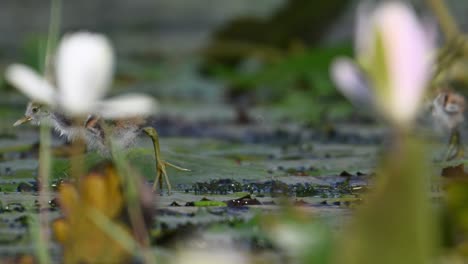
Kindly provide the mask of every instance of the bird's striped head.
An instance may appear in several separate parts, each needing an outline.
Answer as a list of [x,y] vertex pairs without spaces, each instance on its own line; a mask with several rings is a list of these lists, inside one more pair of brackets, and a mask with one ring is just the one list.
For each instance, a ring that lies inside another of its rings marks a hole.
[[50,118],[50,113],[49,109],[45,105],[35,102],[29,102],[26,109],[24,116],[18,120],[12,125],[14,126],[18,126],[22,124],[30,122],[35,125],[39,125],[42,121],[48,118]]

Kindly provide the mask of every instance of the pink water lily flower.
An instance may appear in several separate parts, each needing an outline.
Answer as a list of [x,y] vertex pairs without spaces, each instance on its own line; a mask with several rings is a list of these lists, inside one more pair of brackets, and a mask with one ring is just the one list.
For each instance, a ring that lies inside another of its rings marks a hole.
[[379,6],[370,13],[361,6],[357,21],[355,46],[356,58],[357,63],[345,58],[336,59],[331,65],[331,76],[337,86],[351,101],[362,100],[371,101],[367,104],[374,107],[389,121],[402,126],[410,125],[417,113],[423,97],[425,89],[431,76],[432,68],[433,38],[425,26],[421,23],[412,9],[407,5],[401,2],[388,2]]
[[53,86],[50,82],[28,66],[19,64],[10,65],[6,71],[6,79],[31,99],[48,105],[53,108],[59,109],[72,116],[85,116],[89,114],[97,114],[107,118],[127,117],[150,114],[155,110],[156,104],[155,100],[147,95],[139,94],[130,94],[104,100],[102,99],[112,84],[114,61],[114,56],[111,44],[104,35],[86,32],[80,32],[67,35],[61,40],[57,49],[55,64],[55,71],[57,87]]

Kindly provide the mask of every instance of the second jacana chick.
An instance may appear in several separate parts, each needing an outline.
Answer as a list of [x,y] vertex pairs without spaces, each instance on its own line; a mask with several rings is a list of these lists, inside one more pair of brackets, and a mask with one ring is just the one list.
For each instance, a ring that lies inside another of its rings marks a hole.
[[63,114],[54,111],[50,111],[46,106],[34,102],[30,102],[27,107],[24,117],[15,122],[13,126],[17,126],[27,122],[38,125],[42,122],[49,122],[59,134],[64,136],[69,140],[74,140],[79,138],[85,141],[88,148],[96,150],[105,156],[110,155],[110,151],[109,144],[112,140],[120,148],[127,148],[133,145],[137,136],[143,131],[152,139],[156,162],[156,175],[153,187],[156,191],[157,186],[162,184],[162,179],[164,178],[168,188],[168,193],[171,193],[171,185],[166,170],[166,165],[182,171],[190,171],[163,160],[160,153],[159,138],[157,131],[152,127],[146,126],[146,120],[140,117],[112,120],[104,120],[95,115],[90,115],[81,123],[76,124],[70,118]]
[[432,114],[435,124],[439,130],[450,132],[449,144],[445,156],[445,160],[451,160],[462,157],[464,153],[460,133],[460,126],[464,121],[465,100],[464,96],[450,89],[444,89],[439,91],[432,103]]

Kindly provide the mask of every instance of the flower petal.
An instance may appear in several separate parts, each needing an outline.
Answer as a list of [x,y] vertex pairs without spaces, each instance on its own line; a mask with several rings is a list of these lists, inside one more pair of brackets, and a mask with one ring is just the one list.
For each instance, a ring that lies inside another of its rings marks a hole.
[[431,71],[433,47],[430,36],[428,36],[424,25],[420,23],[415,13],[410,7],[403,3],[396,2],[392,2],[383,5],[374,12],[375,29],[381,36],[385,46],[387,75],[391,92],[389,108],[393,119],[399,122],[408,122],[414,118],[422,100],[423,94],[430,77]]
[[333,61],[330,70],[330,75],[332,79],[335,83],[338,89],[356,106],[360,108],[364,107],[365,108],[371,106],[374,98],[369,87],[366,79],[363,74],[353,61],[347,58],[338,58]]
[[138,116],[144,116],[152,114],[156,111],[157,107],[157,102],[151,97],[145,95],[139,94],[129,94],[116,97],[97,103],[96,107],[97,111],[96,112],[104,118],[112,119],[115,118],[126,118]]
[[13,64],[8,67],[6,71],[5,76],[6,80],[27,96],[31,99],[38,102],[43,103],[50,105],[55,105],[55,90],[51,84],[41,76],[28,66],[19,64]]
[[112,78],[114,60],[112,47],[106,37],[102,35],[85,32],[72,34],[64,37],[58,48],[56,66],[60,100],[63,108],[71,114],[86,114],[96,102],[103,97],[110,85]]

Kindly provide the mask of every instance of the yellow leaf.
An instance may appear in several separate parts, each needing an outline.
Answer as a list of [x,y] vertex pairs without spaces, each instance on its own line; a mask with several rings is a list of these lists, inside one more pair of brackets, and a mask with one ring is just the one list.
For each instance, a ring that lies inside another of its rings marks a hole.
[[54,238],[55,240],[61,244],[65,244],[69,237],[69,231],[70,233],[69,227],[69,223],[63,218],[59,218],[52,222],[52,227]]
[[67,215],[72,214],[76,209],[78,205],[79,201],[79,196],[75,188],[72,184],[66,183],[64,183],[60,185],[59,192],[59,200],[60,206],[64,214]]

